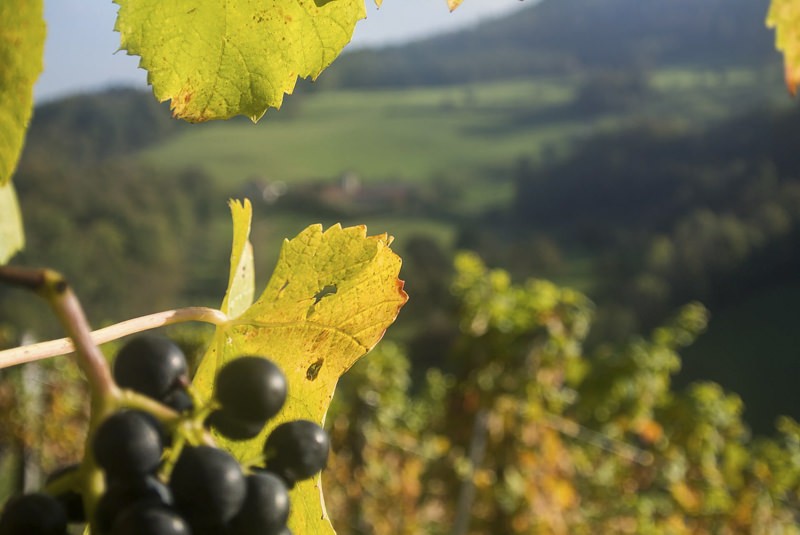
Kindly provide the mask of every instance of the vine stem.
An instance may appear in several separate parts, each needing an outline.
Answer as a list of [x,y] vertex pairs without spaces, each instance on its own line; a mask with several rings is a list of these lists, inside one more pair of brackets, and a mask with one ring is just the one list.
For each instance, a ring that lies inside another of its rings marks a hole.
[[90,387],[90,432],[87,436],[82,466],[84,497],[87,516],[91,517],[104,486],[103,477],[93,458],[91,440],[92,432],[98,425],[104,419],[118,407],[123,397],[123,392],[116,384],[112,376],[110,368],[99,348],[92,339],[90,328],[80,303],[63,276],[53,270],[2,266],[0,270],[0,280],[32,290],[47,300],[64,329],[73,341],[76,362],[85,375]]
[[80,303],[66,280],[60,273],[47,269],[34,269],[9,266],[2,266],[0,270],[0,280],[30,289],[46,299],[66,332],[72,340],[78,364],[86,376],[91,388],[93,405],[103,414],[104,408],[120,397],[120,390],[112,378],[110,369],[103,355],[91,337],[91,331]]
[[[168,325],[191,321],[195,321],[219,325],[228,321],[228,317],[220,310],[204,307],[188,307],[164,311],[123,321],[107,327],[89,332],[93,344],[102,344],[128,335]],[[71,353],[76,349],[70,337],[57,339],[0,351],[0,369],[16,365]]]
[[[0,368],[21,363],[73,352],[77,363],[83,372],[89,384],[91,409],[89,427],[81,469],[81,481],[87,517],[91,518],[105,485],[102,472],[97,466],[92,453],[92,439],[94,431],[107,416],[122,407],[135,408],[148,412],[166,424],[174,426],[180,424],[180,415],[170,408],[133,391],[120,389],[114,380],[108,363],[99,348],[99,343],[163,325],[184,321],[199,320],[218,324],[228,320],[221,311],[198,307],[167,311],[126,321],[98,331],[92,332],[79,301],[62,275],[52,270],[24,268],[12,266],[0,266],[0,281],[32,290],[47,300],[69,338],[14,349],[0,353]],[[207,442],[213,439],[203,431],[200,423],[198,433],[201,439]]]

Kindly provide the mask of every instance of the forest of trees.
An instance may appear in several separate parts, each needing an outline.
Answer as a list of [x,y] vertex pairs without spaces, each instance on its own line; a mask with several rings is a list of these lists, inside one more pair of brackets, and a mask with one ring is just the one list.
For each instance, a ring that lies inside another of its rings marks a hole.
[[627,0],[607,0],[599,3],[582,0],[547,1],[507,18],[485,23],[473,30],[441,36],[408,45],[358,51],[345,55],[317,82],[320,90],[345,87],[409,87],[507,79],[543,74],[584,73],[594,71],[628,71],[659,66],[698,65],[715,67],[764,64],[779,61],[774,52],[774,40],[762,25],[767,2],[740,0],[706,0],[701,4],[688,0],[648,4]]

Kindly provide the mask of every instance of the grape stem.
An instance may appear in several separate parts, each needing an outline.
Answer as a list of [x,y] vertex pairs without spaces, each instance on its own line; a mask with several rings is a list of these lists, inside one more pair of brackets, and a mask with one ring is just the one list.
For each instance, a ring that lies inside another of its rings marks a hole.
[[[135,408],[146,411],[168,425],[179,425],[180,415],[170,408],[133,391],[120,389],[114,380],[108,363],[98,347],[100,343],[145,330],[182,321],[198,320],[218,324],[228,321],[221,311],[199,307],[167,311],[126,321],[98,331],[92,332],[79,301],[62,275],[52,270],[24,268],[13,266],[0,266],[0,281],[32,290],[47,300],[69,338],[14,349],[0,352],[0,368],[53,356],[74,352],[76,361],[86,377],[89,384],[91,395],[90,427],[81,470],[82,487],[87,515],[90,519],[104,487],[103,475],[95,463],[92,453],[92,437],[96,428],[108,415],[122,407]],[[199,439],[208,442],[212,440],[209,434],[199,431]]]
[[116,409],[122,398],[122,392],[113,379],[110,368],[99,348],[92,339],[90,328],[80,303],[63,276],[53,270],[2,266],[0,270],[0,280],[32,290],[47,300],[74,345],[76,361],[86,377],[90,387],[90,432],[87,436],[86,451],[82,465],[84,497],[87,516],[91,516],[103,487],[103,479],[91,453],[92,446],[91,442],[92,432],[105,417]]
[[[101,344],[140,332],[168,325],[185,322],[195,321],[219,325],[228,321],[228,317],[219,310],[205,307],[189,307],[159,312],[123,321],[107,327],[90,332],[91,341],[95,344]],[[42,342],[0,351],[0,369],[16,365],[71,353],[76,349],[70,337],[58,339]]]
[[0,269],[0,280],[30,289],[47,300],[64,329],[71,339],[76,353],[76,358],[91,387],[93,403],[97,402],[101,413],[109,401],[119,398],[120,392],[111,375],[110,369],[103,355],[92,339],[90,328],[80,303],[64,277],[55,271],[47,269],[34,269],[3,265]]

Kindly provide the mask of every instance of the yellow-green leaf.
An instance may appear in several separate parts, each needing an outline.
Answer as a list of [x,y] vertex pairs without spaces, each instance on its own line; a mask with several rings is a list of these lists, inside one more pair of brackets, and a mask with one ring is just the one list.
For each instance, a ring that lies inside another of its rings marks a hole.
[[[42,69],[45,34],[42,0],[1,0],[0,5],[0,185],[6,184],[15,170],[23,145],[26,130],[31,116],[33,103],[33,86]],[[0,219],[5,219],[6,214],[0,213]]]
[[4,263],[24,245],[24,234],[16,195],[10,180],[16,168],[22,148],[33,105],[33,86],[41,71],[45,33],[42,0],[3,0],[0,4],[0,264]]
[[250,233],[252,214],[252,208],[249,200],[245,199],[243,203],[232,199],[229,203],[232,214],[233,224],[233,236],[228,287],[220,310],[230,318],[235,318],[242,314],[253,303],[255,288],[254,260],[252,246],[248,238]]
[[[322,423],[339,377],[378,342],[407,299],[399,273],[401,260],[390,248],[391,239],[388,235],[367,236],[364,226],[346,228],[336,225],[324,231],[319,224],[306,229],[295,238],[284,242],[277,265],[265,290],[258,300],[240,316],[218,327],[194,379],[194,385],[201,396],[212,397],[214,378],[223,364],[242,355],[264,355],[276,362],[287,376],[289,391],[286,405],[270,428],[283,421],[303,418]],[[320,535],[333,533],[322,502],[318,479],[300,483],[292,492],[293,512],[289,523],[293,532]],[[217,436],[218,442],[242,461],[259,457],[268,429],[258,437],[250,441],[233,442]],[[240,224],[237,233],[247,232]]]
[[140,66],[146,69],[156,97],[161,101],[170,100],[175,116],[194,122],[244,115],[256,121],[270,107],[280,107],[284,94],[292,92],[298,77],[316,78],[338,55],[351,38],[356,22],[366,15],[364,0],[340,0],[325,2],[309,0],[114,0],[120,6],[116,26],[121,35],[121,48],[141,57]]
[[464,0],[447,0],[448,2],[448,6],[451,12],[458,8],[463,1]]
[[19,208],[12,182],[9,182],[4,185],[0,185],[0,265],[6,263],[17,251],[21,250],[24,244],[24,236]]
[[786,84],[791,94],[795,96],[800,80],[800,2],[796,0],[772,0],[768,14],[766,23],[768,27],[775,28],[776,32],[776,48],[784,54]]

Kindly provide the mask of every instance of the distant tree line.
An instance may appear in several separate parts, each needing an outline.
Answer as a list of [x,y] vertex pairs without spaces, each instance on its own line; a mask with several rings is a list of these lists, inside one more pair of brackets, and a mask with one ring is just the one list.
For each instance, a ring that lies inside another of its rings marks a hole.
[[358,50],[344,55],[319,79],[318,87],[408,87],[424,85],[442,85],[549,74],[568,74],[602,70],[623,71],[647,69],[657,66],[741,66],[753,68],[778,63],[779,59],[774,52],[773,37],[763,24],[767,7],[766,2],[747,0],[709,0],[699,3],[689,0],[644,3],[636,0],[544,0],[507,17],[482,24],[478,27],[406,45],[383,48],[379,50]]
[[513,223],[559,236],[563,241],[598,251],[603,283],[595,298],[628,305],[640,322],[636,329],[653,327],[668,311],[690,299],[700,299],[712,305],[791,276],[800,268],[800,255],[792,245],[800,235],[800,155],[792,144],[800,133],[800,112],[777,114],[758,112],[703,132],[688,132],[656,122],[588,141],[564,161],[542,167],[520,166],[517,173]]

